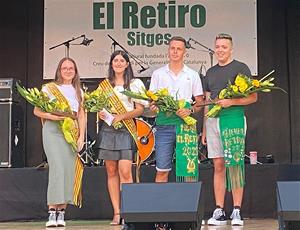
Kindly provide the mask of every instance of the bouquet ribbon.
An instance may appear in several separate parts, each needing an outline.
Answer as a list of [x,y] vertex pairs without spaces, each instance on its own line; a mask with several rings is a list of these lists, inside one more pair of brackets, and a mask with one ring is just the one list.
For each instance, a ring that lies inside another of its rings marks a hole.
[[[170,114],[169,117],[167,113],[159,112],[157,119],[159,125],[176,125],[176,146],[175,150],[176,158],[176,181],[184,182],[198,181],[198,138],[196,130],[196,124],[192,125],[187,125],[181,118],[174,114]],[[185,107],[188,108],[190,107],[190,103],[186,103]]]
[[[71,146],[75,153],[76,150],[77,152],[77,143],[78,135],[79,131],[77,121],[68,117],[62,122],[60,122],[60,127],[63,133],[66,140]],[[73,201],[75,205],[81,207],[82,205],[82,180],[84,167],[81,161],[79,156],[77,154],[75,165],[75,173],[73,189]],[[63,103],[68,106],[68,111],[72,112],[70,105],[68,101],[57,87],[55,83],[51,82],[46,85],[51,94],[56,97],[56,99],[62,103]]]
[[245,170],[244,163],[245,141],[245,129],[244,110],[244,106],[233,106],[228,108],[223,108],[219,115],[219,124],[222,143],[224,151],[224,156],[226,171],[226,190],[230,191],[237,188],[244,187],[245,183]]

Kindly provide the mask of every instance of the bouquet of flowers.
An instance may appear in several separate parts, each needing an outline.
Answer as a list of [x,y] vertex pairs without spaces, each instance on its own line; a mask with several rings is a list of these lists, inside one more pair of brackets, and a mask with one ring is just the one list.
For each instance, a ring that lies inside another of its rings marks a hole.
[[[226,88],[222,89],[218,95],[218,99],[224,99],[239,98],[246,97],[251,94],[257,92],[271,92],[271,90],[275,89],[279,89],[286,93],[286,91],[285,91],[279,87],[277,87],[271,82],[275,79],[270,77],[269,76],[274,73],[274,70],[259,80],[255,79],[253,79],[242,74],[238,74],[235,79],[234,84],[233,84],[229,81]],[[206,115],[208,117],[216,117],[222,109],[221,105],[215,104],[208,112]]]
[[[83,108],[88,112],[99,112],[104,109],[111,113],[111,109],[112,107],[109,101],[109,95],[99,87],[98,88],[91,92],[86,92],[84,93],[84,97]],[[112,124],[115,129],[121,128],[123,126],[121,122],[117,122]]]
[[[137,93],[127,90],[123,91],[122,93],[129,97],[148,101],[154,101],[159,110],[166,113],[167,115],[170,114],[175,113],[178,109],[186,107],[187,103],[184,99],[178,100],[174,99],[169,93],[168,88],[164,88],[157,91],[158,92],[153,92],[149,90],[144,89],[142,92]],[[192,125],[196,124],[197,120],[189,116],[187,116],[183,118],[184,122],[188,125]]]
[[19,93],[29,103],[45,112],[52,113],[56,115],[64,116],[66,117],[63,121],[59,121],[59,126],[63,133],[66,140],[72,147],[76,152],[77,148],[77,141],[76,143],[78,133],[74,132],[75,124],[73,120],[75,117],[71,111],[69,106],[55,99],[51,100],[45,92],[39,91],[36,87],[27,89],[18,83],[17,82],[16,86]]
[[84,109],[86,109],[87,112],[98,112],[102,110],[104,108],[108,109],[109,105],[109,99],[108,95],[104,92],[98,87],[97,89],[91,92],[85,92],[84,95],[84,101],[83,105]]

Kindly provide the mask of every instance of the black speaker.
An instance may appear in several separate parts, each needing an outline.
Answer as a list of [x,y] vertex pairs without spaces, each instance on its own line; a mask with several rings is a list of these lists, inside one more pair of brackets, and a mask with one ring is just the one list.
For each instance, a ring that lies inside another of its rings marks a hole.
[[4,102],[0,101],[0,162],[0,167],[25,167],[25,158],[24,137],[24,113],[21,105],[18,103],[12,101],[8,101]]
[[[200,229],[204,211],[204,199],[201,188],[202,184],[201,182],[193,182],[189,183],[151,183],[129,184],[123,184],[122,188],[121,203],[121,215],[125,222],[135,225],[135,230],[142,229],[153,229],[154,223],[161,222],[168,222],[172,227],[172,229],[189,230]],[[148,226],[141,224],[143,223],[148,223]]]
[[279,181],[281,182],[277,182],[277,201],[278,217],[279,229],[283,230],[287,229],[289,230],[300,229],[300,181]]

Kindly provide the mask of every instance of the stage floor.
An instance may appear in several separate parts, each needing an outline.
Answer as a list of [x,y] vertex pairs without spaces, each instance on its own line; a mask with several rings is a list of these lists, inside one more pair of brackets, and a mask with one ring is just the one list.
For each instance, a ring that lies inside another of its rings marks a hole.
[[[231,227],[230,225],[224,226],[208,226],[206,225],[201,228],[201,230],[237,230],[241,229],[246,230],[271,230],[278,229],[278,224],[277,220],[273,219],[246,219],[244,227],[235,226]],[[101,230],[119,230],[122,228],[119,226],[109,226],[109,221],[67,221],[67,227],[57,228],[54,229],[75,230],[90,230],[94,229]],[[45,230],[45,222],[2,222],[0,225],[0,229],[13,230]],[[46,228],[49,229],[51,228]]]

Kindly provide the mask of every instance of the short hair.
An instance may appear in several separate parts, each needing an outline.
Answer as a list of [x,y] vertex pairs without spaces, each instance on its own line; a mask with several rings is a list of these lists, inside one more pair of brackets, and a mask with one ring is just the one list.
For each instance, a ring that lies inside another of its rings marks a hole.
[[180,41],[184,43],[186,49],[187,47],[187,42],[183,37],[179,36],[174,36],[169,40],[169,44],[173,41]]
[[216,36],[215,40],[222,39],[226,39],[231,41],[232,44],[233,41],[232,36],[228,34],[224,33],[220,33]]

